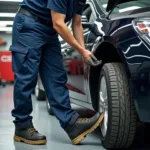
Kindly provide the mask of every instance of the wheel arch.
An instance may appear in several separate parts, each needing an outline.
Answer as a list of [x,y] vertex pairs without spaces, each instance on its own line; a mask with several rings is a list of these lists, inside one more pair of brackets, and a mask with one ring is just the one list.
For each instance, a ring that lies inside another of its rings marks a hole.
[[90,67],[89,80],[89,87],[91,98],[92,104],[94,109],[97,110],[99,94],[98,96],[98,83],[100,72],[102,68],[105,63],[116,62],[122,62],[126,70],[128,76],[130,79],[130,72],[127,64],[123,56],[122,51],[119,47],[114,41],[109,41],[108,40],[100,42],[96,48],[93,52],[96,57],[98,60],[102,60],[102,65],[95,68],[96,67]]

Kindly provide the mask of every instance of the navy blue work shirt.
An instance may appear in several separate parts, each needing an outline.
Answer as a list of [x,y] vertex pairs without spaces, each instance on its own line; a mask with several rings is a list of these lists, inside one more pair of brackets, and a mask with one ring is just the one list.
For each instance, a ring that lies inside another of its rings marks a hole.
[[22,0],[24,1],[20,3],[20,5],[27,8],[28,9],[29,7],[29,11],[36,16],[47,21],[51,23],[52,21],[50,11],[51,10],[55,11],[62,14],[65,14],[66,16],[65,22],[66,22],[70,21],[75,14],[77,14],[81,15],[85,4],[86,2],[86,0]]

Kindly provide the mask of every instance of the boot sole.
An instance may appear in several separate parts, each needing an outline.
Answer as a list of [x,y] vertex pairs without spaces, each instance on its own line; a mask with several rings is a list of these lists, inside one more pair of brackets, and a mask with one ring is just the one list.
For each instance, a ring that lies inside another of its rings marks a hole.
[[97,128],[102,121],[103,121],[104,117],[104,113],[103,113],[95,124],[89,129],[84,132],[80,135],[74,139],[72,140],[72,144],[76,145],[80,143],[86,136],[88,134],[92,132],[97,129]]
[[38,140],[36,141],[28,140],[24,138],[18,136],[14,136],[14,141],[19,142],[23,142],[27,144],[34,145],[42,145],[46,144],[47,140]]

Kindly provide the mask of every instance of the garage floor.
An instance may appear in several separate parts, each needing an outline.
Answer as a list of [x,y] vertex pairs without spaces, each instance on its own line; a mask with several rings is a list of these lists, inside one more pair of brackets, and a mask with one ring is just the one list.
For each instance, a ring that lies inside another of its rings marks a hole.
[[[71,145],[71,143],[65,132],[61,129],[59,124],[55,117],[51,116],[47,113],[46,107],[46,103],[44,101],[42,102],[37,101],[33,95],[33,105],[34,109],[33,113],[34,119],[34,123],[37,129],[42,133],[46,135],[48,140],[47,145],[41,146],[33,146],[22,143],[17,143],[13,142],[13,140],[14,126],[12,122],[13,118],[11,117],[11,113],[10,113],[13,107],[13,103],[12,99],[13,95],[12,93],[13,87],[12,85],[9,85],[4,88],[3,89],[0,85],[0,138],[0,150],[61,150],[92,150],[90,149],[97,150],[104,150],[104,149],[101,145],[99,136],[98,131],[93,133],[88,136],[87,137],[80,145],[76,146]],[[150,149],[150,145],[146,143],[150,143],[150,136],[146,136],[144,131],[143,128],[138,130],[140,131],[139,132],[137,136],[138,137],[137,142],[135,140],[135,143],[132,149],[138,150],[142,150],[143,148]],[[76,107],[76,109],[82,109],[77,107]]]

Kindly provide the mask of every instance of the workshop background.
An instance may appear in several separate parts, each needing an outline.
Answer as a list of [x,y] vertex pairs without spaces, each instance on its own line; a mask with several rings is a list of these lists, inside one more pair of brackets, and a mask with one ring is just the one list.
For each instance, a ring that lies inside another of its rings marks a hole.
[[[9,46],[11,45],[12,37],[12,30],[13,20],[17,11],[19,7],[19,2],[22,0],[0,0],[0,150],[58,150],[92,150],[90,149],[97,150],[104,150],[101,144],[100,139],[100,133],[99,129],[94,132],[87,137],[79,146],[75,146],[71,145],[70,139],[69,139],[64,131],[60,127],[59,123],[54,116],[49,115],[47,109],[47,105],[45,100],[41,101],[36,99],[37,98],[34,92],[32,96],[34,110],[32,114],[34,117],[34,123],[36,128],[42,133],[47,135],[47,139],[48,141],[46,145],[42,146],[33,146],[22,143],[17,143],[13,141],[14,130],[13,119],[11,115],[11,111],[13,108],[13,87],[14,75],[11,68],[12,62],[11,52],[9,52]],[[150,137],[147,131],[147,136],[143,127],[143,124],[139,124],[138,130],[137,134],[136,139],[131,149],[140,150],[150,149],[149,147],[144,148],[145,142],[150,143]],[[76,105],[72,105],[73,108],[80,112],[81,116],[87,116],[92,114],[92,110],[87,109]]]

